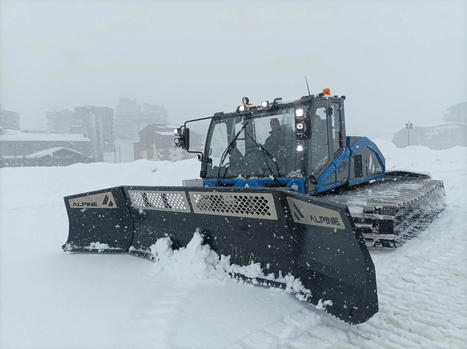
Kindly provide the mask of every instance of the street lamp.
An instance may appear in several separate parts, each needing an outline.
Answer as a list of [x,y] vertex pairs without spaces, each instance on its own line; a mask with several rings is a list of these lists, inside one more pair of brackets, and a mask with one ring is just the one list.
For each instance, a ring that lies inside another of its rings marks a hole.
[[405,125],[405,127],[407,130],[407,146],[411,145],[410,144],[410,131],[413,127],[413,126],[412,122],[408,121]]

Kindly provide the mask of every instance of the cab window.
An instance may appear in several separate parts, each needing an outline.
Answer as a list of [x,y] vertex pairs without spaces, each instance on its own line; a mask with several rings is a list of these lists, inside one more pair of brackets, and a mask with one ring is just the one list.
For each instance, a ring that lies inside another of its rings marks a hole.
[[311,143],[312,147],[311,152],[311,158],[309,159],[311,162],[311,175],[317,176],[319,172],[326,164],[329,160],[329,153],[327,125],[327,120],[326,107],[322,106],[316,108],[312,116],[312,122]]
[[340,113],[338,104],[333,103],[331,106],[329,110],[330,114],[329,118],[331,129],[331,143],[332,147],[331,152],[333,154],[339,150],[342,146],[341,141],[341,134]]

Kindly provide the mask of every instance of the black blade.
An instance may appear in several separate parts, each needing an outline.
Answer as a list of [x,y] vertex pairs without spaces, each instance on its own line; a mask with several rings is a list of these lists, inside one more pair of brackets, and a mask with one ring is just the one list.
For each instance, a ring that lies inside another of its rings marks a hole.
[[[90,197],[93,193],[66,198],[70,217],[70,233],[69,242],[76,250],[97,241],[107,244],[112,247],[127,248],[131,253],[151,257],[150,247],[161,237],[170,237],[175,248],[185,246],[191,239],[195,230],[202,231],[208,244],[218,253],[231,257],[231,262],[240,265],[260,263],[266,274],[273,273],[277,276],[290,273],[300,279],[305,288],[311,291],[308,301],[316,305],[321,301],[327,301],[326,311],[349,323],[356,324],[367,320],[378,311],[374,265],[360,236],[355,235],[346,207],[326,201],[282,190],[184,187],[123,187],[110,189],[110,192],[121,190],[127,206],[115,199],[116,206],[123,209],[94,207],[83,211],[70,206],[77,198]],[[116,230],[114,226],[123,222],[127,228]],[[87,222],[80,226],[79,215]],[[131,247],[127,244],[132,236]],[[107,191],[100,191],[100,196]]]

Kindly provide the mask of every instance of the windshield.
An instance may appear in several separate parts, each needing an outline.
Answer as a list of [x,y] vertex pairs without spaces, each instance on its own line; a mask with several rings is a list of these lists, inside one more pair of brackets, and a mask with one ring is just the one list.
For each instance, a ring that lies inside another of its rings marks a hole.
[[[292,108],[284,109],[273,115],[264,113],[258,117],[248,118],[239,116],[215,120],[206,145],[207,155],[211,160],[207,167],[207,178],[217,178],[219,173],[220,178],[253,177],[264,177],[277,176],[286,177],[301,175],[301,163],[297,156],[296,145],[296,140],[294,132],[294,116]],[[236,135],[238,135],[235,141],[229,148],[230,144]]]

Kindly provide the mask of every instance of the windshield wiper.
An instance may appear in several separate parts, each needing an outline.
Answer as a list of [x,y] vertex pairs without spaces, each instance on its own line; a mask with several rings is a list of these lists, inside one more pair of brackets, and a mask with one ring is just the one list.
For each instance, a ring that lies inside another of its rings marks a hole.
[[261,149],[265,158],[265,162],[270,172],[273,177],[274,181],[277,186],[280,186],[280,183],[277,177],[274,172],[271,168],[266,158],[266,155],[273,161],[276,167],[278,176],[281,177],[279,166],[276,160],[269,151],[266,150],[261,144],[257,143],[255,139],[245,131],[245,133],[253,142],[259,149]]
[[[220,182],[220,170],[225,159],[227,155],[229,155],[231,152],[235,147],[237,138],[238,138],[241,133],[246,127],[248,124],[250,120],[249,120],[245,122],[241,128],[232,139],[223,153],[218,167],[217,179],[217,183],[219,186]],[[225,172],[224,172],[223,176],[224,178],[226,174],[228,169],[227,167]]]

